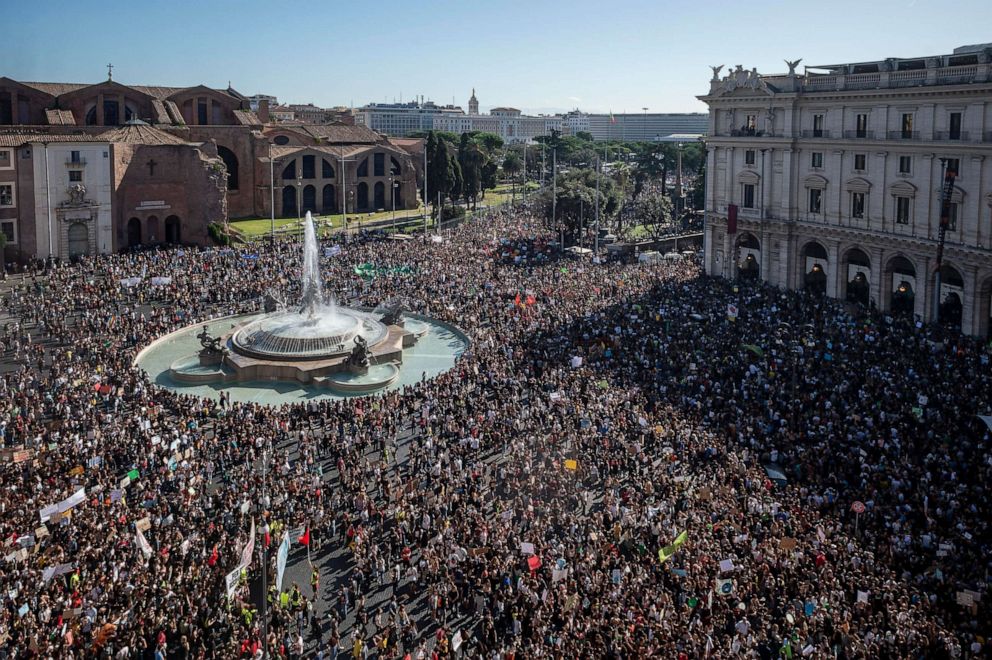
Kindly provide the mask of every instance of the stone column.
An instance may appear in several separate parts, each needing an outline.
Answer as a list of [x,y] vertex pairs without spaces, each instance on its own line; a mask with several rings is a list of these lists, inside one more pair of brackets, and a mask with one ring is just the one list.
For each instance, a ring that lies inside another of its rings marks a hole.
[[966,265],[963,270],[963,301],[961,328],[962,334],[975,335],[979,332],[979,320],[978,270],[976,266]]
[[828,268],[831,272],[827,273],[826,294],[832,298],[838,298],[840,289],[839,284],[841,265],[839,261],[839,244],[836,240],[827,242]]
[[918,256],[916,262],[918,266],[916,274],[916,293],[914,301],[914,313],[918,315],[925,322],[931,320],[932,300],[933,293],[931,283],[933,278],[932,274],[931,257],[927,256]]
[[881,248],[875,247],[871,247],[868,251],[870,262],[870,279],[869,296],[870,300],[874,299],[875,303],[879,310],[887,312],[889,296],[885,294],[884,289],[882,264],[883,254]]

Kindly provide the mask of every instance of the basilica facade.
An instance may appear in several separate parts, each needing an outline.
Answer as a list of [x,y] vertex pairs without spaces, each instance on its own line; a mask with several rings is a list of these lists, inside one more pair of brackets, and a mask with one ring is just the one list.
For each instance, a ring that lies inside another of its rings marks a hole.
[[184,88],[121,84],[108,75],[107,80],[94,84],[20,82],[0,76],[0,227],[6,239],[5,257],[8,261],[53,257],[68,258],[161,243],[208,244],[208,224],[227,222],[230,218],[269,217],[274,202],[278,218],[303,213],[356,213],[417,207],[417,171],[409,145],[399,145],[367,128],[342,124],[287,126],[270,122],[268,103],[256,104],[231,87],[215,89],[200,85]]

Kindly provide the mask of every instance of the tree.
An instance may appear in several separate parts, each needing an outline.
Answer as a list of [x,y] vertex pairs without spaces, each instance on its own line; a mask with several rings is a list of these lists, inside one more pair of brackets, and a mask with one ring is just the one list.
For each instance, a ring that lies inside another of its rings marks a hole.
[[448,157],[450,180],[450,184],[448,189],[448,193],[453,205],[457,203],[462,194],[463,188],[463,175],[457,157],[449,154]]
[[[581,229],[591,227],[594,223],[597,194],[596,181],[597,175],[593,169],[580,169],[559,175],[555,197],[550,186],[542,190],[538,199],[548,226],[555,231],[563,231],[566,237],[566,242],[573,241],[582,233]],[[598,192],[601,222],[608,222],[615,216],[621,207],[622,195],[617,183],[610,177],[602,175]]]
[[499,135],[488,132],[472,132],[470,134],[472,141],[479,145],[484,152],[491,156],[504,147],[504,140]]
[[512,193],[514,200],[516,194],[515,190],[516,182],[516,175],[519,174],[522,169],[522,161],[519,155],[513,151],[509,151],[505,157],[502,166],[503,171],[506,176],[510,177],[513,186]]
[[497,181],[498,165],[494,159],[489,159],[482,168],[481,184],[482,186],[482,198],[485,199],[485,191],[488,189],[495,189],[497,185]]
[[664,234],[668,228],[672,226],[674,221],[672,201],[666,193],[656,186],[643,189],[641,194],[637,196],[633,204],[634,224],[643,225],[650,236],[656,238]]
[[[438,137],[434,132],[428,135],[428,158],[429,162],[428,171],[428,200],[436,201],[440,193],[442,204],[445,197],[449,195],[455,180],[455,175],[453,165],[457,164],[453,156],[449,154],[448,144],[445,140]],[[435,207],[434,214],[438,213],[440,209]]]
[[594,138],[592,134],[586,131],[578,131],[575,135],[576,138],[582,141],[589,142],[593,142]]
[[476,198],[481,188],[482,178],[482,167],[486,158],[478,144],[472,141],[468,133],[462,133],[457,154],[457,158],[462,178],[461,192],[467,205],[471,202],[474,208]]

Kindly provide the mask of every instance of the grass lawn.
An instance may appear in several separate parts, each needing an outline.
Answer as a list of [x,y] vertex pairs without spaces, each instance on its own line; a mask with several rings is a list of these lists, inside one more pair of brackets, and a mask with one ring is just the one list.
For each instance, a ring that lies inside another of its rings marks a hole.
[[[271,228],[270,218],[255,218],[253,219],[231,220],[230,225],[247,240],[268,236]],[[479,199],[477,203],[491,207],[499,206],[510,202],[513,195],[513,188],[511,184],[499,184],[495,189],[486,191],[485,199]],[[392,210],[369,214],[365,213],[348,215],[349,225],[353,228],[358,226],[359,222],[363,225],[392,218]],[[277,236],[293,235],[302,231],[302,226],[294,216],[289,218],[276,218],[274,223]],[[316,216],[318,233],[328,229],[338,229],[342,227],[344,216],[340,214]],[[405,210],[396,210],[395,215],[398,224],[405,219],[421,217],[421,208]],[[516,197],[518,202],[522,200],[521,187],[517,186]],[[528,189],[532,190],[537,186],[536,182],[528,182]]]

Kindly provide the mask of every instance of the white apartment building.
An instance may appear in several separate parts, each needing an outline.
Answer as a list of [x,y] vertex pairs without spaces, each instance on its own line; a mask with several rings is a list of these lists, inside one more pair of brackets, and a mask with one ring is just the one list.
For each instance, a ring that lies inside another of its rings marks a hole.
[[707,146],[705,265],[707,273],[728,277],[755,277],[781,287],[819,289],[829,296],[875,305],[884,312],[913,314],[925,322],[933,317],[941,190],[945,166],[957,170],[941,272],[940,321],[960,325],[964,333],[988,336],[992,309],[992,44],[957,49],[949,55],[808,67],[798,75],[792,62],[788,74],[761,75],[738,66],[722,78],[716,66],[708,94],[698,97],[710,107]]
[[111,176],[110,144],[97,142],[60,142],[45,144],[36,141],[32,146],[35,216],[34,241],[38,258],[45,259],[51,255],[65,259],[87,254],[107,254],[113,252],[112,217],[113,186]]
[[562,131],[563,121],[561,116],[524,116],[520,110],[513,108],[493,108],[489,114],[465,115],[448,114],[435,116],[433,122],[434,130],[462,133],[475,131],[490,132],[498,135],[508,143],[532,143],[536,137],[550,135],[552,130]]
[[455,106],[440,106],[430,101],[425,102],[413,101],[404,103],[372,103],[355,111],[355,123],[385,135],[396,137],[403,137],[415,132],[434,130],[434,118],[441,116],[464,116],[463,109]]

